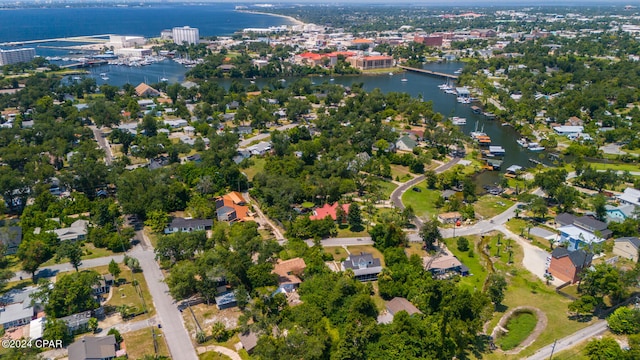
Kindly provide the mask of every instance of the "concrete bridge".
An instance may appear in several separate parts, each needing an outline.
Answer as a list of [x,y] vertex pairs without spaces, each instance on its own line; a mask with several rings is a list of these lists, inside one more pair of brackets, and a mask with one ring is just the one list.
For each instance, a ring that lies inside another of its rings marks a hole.
[[418,72],[419,73],[436,76],[445,78],[450,79],[457,80],[459,76],[455,75],[449,74],[430,70],[414,68],[400,65],[398,65],[398,67],[408,71]]

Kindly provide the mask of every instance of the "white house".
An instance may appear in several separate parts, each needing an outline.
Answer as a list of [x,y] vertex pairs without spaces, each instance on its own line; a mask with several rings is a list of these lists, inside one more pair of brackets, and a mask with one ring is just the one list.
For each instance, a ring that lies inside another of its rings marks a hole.
[[617,197],[621,203],[621,204],[632,205],[636,206],[636,207],[640,206],[640,190],[632,188],[626,188],[623,193],[623,194],[618,195]]
[[54,232],[61,241],[65,241],[70,240],[72,241],[81,240],[85,238],[88,232],[87,228],[89,223],[87,220],[77,220],[72,223],[70,227],[52,230],[50,232]]
[[182,119],[178,119],[176,120],[165,120],[162,122],[166,125],[168,125],[172,128],[180,128],[188,125],[188,123],[186,120]]
[[576,135],[581,133],[585,130],[583,126],[557,126],[552,129],[559,135],[564,136],[569,136],[571,135],[576,136]]

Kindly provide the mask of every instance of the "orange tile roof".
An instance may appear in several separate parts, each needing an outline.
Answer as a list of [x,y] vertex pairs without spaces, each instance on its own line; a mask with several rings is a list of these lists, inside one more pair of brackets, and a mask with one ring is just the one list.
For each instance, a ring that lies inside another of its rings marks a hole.
[[306,52],[298,55],[300,56],[300,57],[313,60],[319,60],[323,58],[323,56],[316,53]]
[[235,204],[231,199],[224,197],[223,198],[224,206],[226,206],[234,209],[236,213],[236,218],[240,220],[245,221],[252,220],[253,218],[248,216],[248,213],[249,209],[247,206],[239,205]]
[[283,261],[279,259],[272,272],[282,276],[293,273],[294,274],[299,274],[306,268],[306,264],[303,258],[295,258]]
[[159,91],[148,85],[144,83],[140,83],[135,89],[137,95],[140,96],[144,95],[145,93],[149,91],[154,94],[159,94]]
[[368,39],[355,39],[351,41],[353,42],[352,43],[358,44],[373,43],[373,41]]
[[224,198],[226,198],[232,201],[233,201],[234,204],[243,204],[246,202],[244,198],[241,193],[234,191],[224,195]]

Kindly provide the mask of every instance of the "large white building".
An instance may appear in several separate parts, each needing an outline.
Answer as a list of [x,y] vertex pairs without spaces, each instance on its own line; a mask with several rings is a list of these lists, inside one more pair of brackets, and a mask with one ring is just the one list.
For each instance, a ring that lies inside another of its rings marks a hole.
[[26,48],[22,49],[0,50],[0,66],[18,63],[31,61],[36,55],[35,48]]
[[113,47],[114,49],[125,48],[132,48],[144,45],[146,42],[145,38],[140,36],[131,36],[109,35],[109,42],[105,45],[108,47]]
[[144,58],[145,56],[149,56],[153,54],[151,49],[133,48],[120,48],[114,50],[114,54],[123,57],[129,58],[133,57]]
[[186,42],[188,44],[199,44],[199,30],[196,28],[192,28],[188,26],[183,27],[176,27],[172,29],[174,43],[181,45]]

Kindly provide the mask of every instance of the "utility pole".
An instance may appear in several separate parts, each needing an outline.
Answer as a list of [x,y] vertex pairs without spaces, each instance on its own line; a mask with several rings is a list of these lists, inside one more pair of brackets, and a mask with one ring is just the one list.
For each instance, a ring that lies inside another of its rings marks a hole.
[[551,352],[549,359],[550,360],[552,360],[552,357],[557,343],[557,339],[555,340],[554,341],[554,342]]

